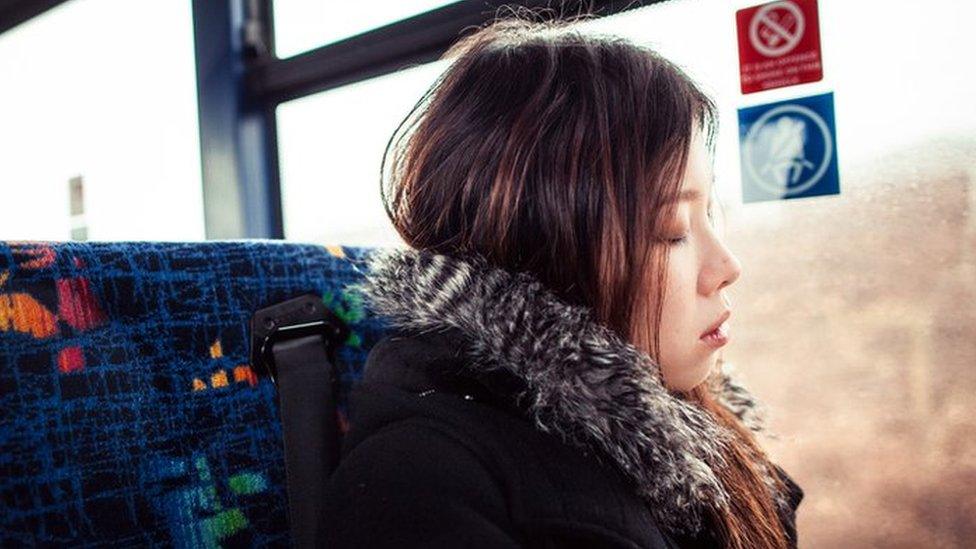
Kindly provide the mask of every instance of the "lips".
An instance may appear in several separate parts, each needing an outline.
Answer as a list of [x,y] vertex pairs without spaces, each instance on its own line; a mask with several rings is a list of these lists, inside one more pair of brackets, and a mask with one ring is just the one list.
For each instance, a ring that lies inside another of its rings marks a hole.
[[720,317],[720,318],[711,325],[700,337],[703,338],[716,330],[731,316],[731,310],[726,310]]

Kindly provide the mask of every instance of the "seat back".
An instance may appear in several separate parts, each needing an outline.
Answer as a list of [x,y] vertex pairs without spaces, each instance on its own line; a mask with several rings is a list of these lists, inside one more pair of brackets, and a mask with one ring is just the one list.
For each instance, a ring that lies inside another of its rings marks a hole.
[[351,328],[350,336],[335,354],[339,374],[338,417],[340,433],[348,430],[347,392],[359,379],[368,350],[388,329],[342,288],[361,276],[362,262],[369,249],[260,240],[228,240],[203,242],[0,242],[0,546],[31,544],[73,545],[92,544],[212,547],[224,545],[282,545],[290,541],[281,430],[273,383],[250,363],[249,321],[254,311],[302,294],[314,293]]

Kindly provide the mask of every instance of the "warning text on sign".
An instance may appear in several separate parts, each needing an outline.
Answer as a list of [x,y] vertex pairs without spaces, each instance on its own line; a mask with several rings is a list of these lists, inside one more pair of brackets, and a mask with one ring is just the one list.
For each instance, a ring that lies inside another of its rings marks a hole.
[[822,80],[823,75],[817,0],[784,0],[765,4],[740,10],[736,13],[738,36],[741,90],[743,94]]

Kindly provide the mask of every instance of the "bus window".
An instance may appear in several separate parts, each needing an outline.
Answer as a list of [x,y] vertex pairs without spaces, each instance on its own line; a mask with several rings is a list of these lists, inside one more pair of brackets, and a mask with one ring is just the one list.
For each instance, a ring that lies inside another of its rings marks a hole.
[[276,0],[273,4],[273,11],[275,38],[275,54],[281,58],[293,56],[322,45],[339,41],[372,29],[453,3],[451,0],[414,0],[383,3],[382,9],[364,9],[356,5],[322,1],[314,2],[295,0]]
[[[956,2],[871,2],[819,1],[824,80],[746,95],[740,94],[735,11],[758,3],[685,0],[642,8],[585,23],[589,29],[623,35],[651,46],[682,65],[716,97],[722,114],[715,163],[730,247],[743,264],[743,274],[731,290],[734,341],[723,358],[741,367],[769,406],[771,426],[779,438],[766,443],[771,453],[807,490],[797,518],[802,547],[862,547],[891,545],[961,547],[971,544],[975,532],[970,510],[976,502],[967,482],[976,472],[972,461],[961,458],[976,452],[976,430],[967,411],[976,405],[976,174],[976,81],[967,52],[976,51],[976,40],[967,25],[976,18],[973,4]],[[834,92],[840,194],[746,203],[742,199],[737,109],[828,92]]]
[[[5,238],[114,240],[201,240],[205,238],[202,193],[193,33],[189,2],[99,0],[87,2],[69,1],[0,35],[0,158],[0,181],[4,186],[4,204],[11,204],[0,218],[0,233]],[[71,211],[71,189],[81,190],[83,216]]]
[[382,156],[388,140],[400,121],[447,66],[447,61],[438,61],[284,103],[277,110],[283,217],[286,238],[357,245],[376,246],[397,244],[399,238],[387,218],[381,202],[379,172]]

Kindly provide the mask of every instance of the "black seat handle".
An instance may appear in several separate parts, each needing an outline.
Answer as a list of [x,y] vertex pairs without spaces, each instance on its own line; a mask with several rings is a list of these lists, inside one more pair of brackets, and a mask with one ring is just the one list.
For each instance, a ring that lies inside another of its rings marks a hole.
[[327,480],[338,463],[340,443],[336,408],[338,392],[337,372],[334,365],[336,349],[348,338],[349,329],[316,295],[306,294],[259,310],[252,317],[252,364],[264,370],[274,383],[282,428],[290,527],[293,545],[297,547],[321,547],[328,517],[324,516],[324,493]]

